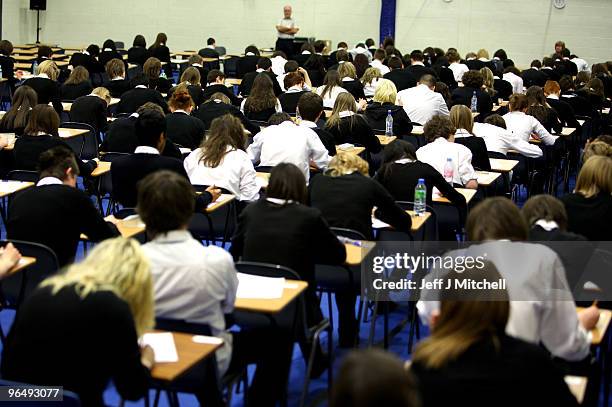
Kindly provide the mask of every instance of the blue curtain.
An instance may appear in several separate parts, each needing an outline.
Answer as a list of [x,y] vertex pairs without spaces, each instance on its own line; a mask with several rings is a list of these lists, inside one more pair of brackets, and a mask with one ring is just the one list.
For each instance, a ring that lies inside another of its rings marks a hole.
[[386,36],[395,37],[395,30],[396,8],[396,0],[381,0],[381,5],[380,26],[379,30],[380,34],[380,42],[381,44]]

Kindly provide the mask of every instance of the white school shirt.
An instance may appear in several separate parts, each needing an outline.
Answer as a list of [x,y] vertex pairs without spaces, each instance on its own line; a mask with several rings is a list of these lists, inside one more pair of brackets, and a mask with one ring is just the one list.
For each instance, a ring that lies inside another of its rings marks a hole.
[[417,159],[430,165],[436,169],[440,174],[444,175],[444,168],[448,158],[452,158],[453,168],[453,183],[465,185],[471,180],[477,179],[474,169],[471,163],[472,155],[471,151],[466,147],[460,144],[451,142],[441,137],[421,147],[416,151]]
[[584,59],[580,58],[574,58],[569,60],[575,64],[576,64],[578,71],[579,72],[583,71],[588,72],[590,72],[589,64]]
[[[295,21],[294,19],[290,18],[288,19],[284,18],[279,21],[278,25],[281,26],[289,28],[293,28],[296,26]],[[295,35],[293,34],[282,33],[277,31],[278,35],[278,38],[283,39],[294,39]]]
[[281,56],[280,55],[273,58],[271,58],[272,67],[271,68],[273,72],[277,77],[284,74],[284,65],[286,64],[287,60]]
[[[279,100],[277,98],[276,101],[275,111],[278,113],[282,112],[282,106]],[[243,114],[245,113],[244,108],[246,101],[248,98],[248,97],[244,99],[243,99],[240,106],[240,109]]]
[[507,81],[512,84],[513,89],[513,93],[517,93],[520,94],[524,93],[524,88],[523,79],[519,76],[511,72],[504,73],[502,79]]
[[367,98],[372,98],[374,95],[377,89],[380,84],[380,79],[383,79],[381,78],[375,78],[369,83],[363,84],[363,88],[364,94]]
[[183,164],[191,183],[195,185],[214,185],[228,190],[233,194],[241,201],[251,201],[259,199],[259,192],[260,188],[257,184],[256,179],[256,174],[253,165],[245,151],[234,149],[228,146],[226,155],[222,159],[218,166],[214,168],[206,166],[200,161],[203,150],[198,148],[191,152],[185,159]]
[[483,138],[487,148],[487,151],[497,152],[506,155],[509,150],[514,150],[526,157],[535,158],[543,156],[542,150],[537,146],[516,136],[510,131],[494,125],[486,123],[479,123],[475,122],[473,128],[473,133],[475,136]]
[[379,69],[379,70],[383,76],[387,73],[390,72],[390,68],[387,66],[383,64],[383,62],[377,59],[374,59],[370,64],[370,66],[375,68]]
[[315,89],[315,91],[317,94],[323,98],[323,106],[326,108],[332,109],[335,103],[336,99],[339,94],[348,92],[347,90],[339,86],[335,86],[331,88],[331,90],[326,93],[324,97],[322,95],[323,89],[324,91],[325,86],[321,86]]
[[150,261],[150,267],[154,285],[155,313],[157,317],[184,320],[188,322],[210,325],[212,335],[223,339],[225,344],[216,351],[218,369],[222,375],[229,367],[232,351],[232,335],[226,331],[225,319],[224,315],[233,312],[238,284],[237,275],[232,257],[227,251],[215,246],[204,246],[192,237],[188,231],[176,230],[159,236],[141,247]]
[[503,117],[505,121],[507,129],[511,131],[515,136],[527,142],[529,141],[530,137],[533,133],[537,134],[545,145],[553,145],[558,137],[550,134],[535,117],[526,114],[518,111],[506,113]]
[[445,101],[441,94],[433,91],[426,85],[420,84],[415,87],[409,88],[398,92],[397,96],[398,102],[405,110],[411,122],[417,123],[424,125],[435,115],[449,116],[449,111]]
[[364,54],[368,59],[368,62],[372,61],[372,55],[370,52],[367,48],[357,47],[354,49],[349,51],[349,52],[352,56],[354,60],[356,56],[360,54]]
[[309,163],[311,159],[320,169],[325,169],[330,160],[327,150],[316,133],[309,128],[295,125],[294,122],[286,121],[278,125],[268,126],[254,136],[253,143],[248,147],[247,152],[249,157],[253,163],[259,162],[259,166],[274,166],[281,163],[291,163],[297,166],[303,173],[307,181],[309,180]]
[[[506,279],[508,293],[510,300],[510,314],[506,329],[507,334],[535,344],[542,344],[555,356],[571,361],[583,360],[589,353],[592,335],[585,330],[579,322],[574,302],[567,282],[563,265],[556,253],[546,246],[536,243],[497,241],[478,244],[464,250],[451,253],[475,256],[486,254],[486,259],[494,263],[502,278]],[[422,300],[417,303],[419,314],[425,323],[429,321],[433,312],[439,309],[439,302]],[[431,274],[427,279],[434,278]]]
[[55,177],[54,177],[48,176],[50,177],[45,177],[39,180],[36,184],[36,186],[55,185],[61,185],[64,183],[59,179]]
[[458,62],[454,62],[450,64],[449,63],[449,67],[453,72],[454,78],[457,83],[462,82],[462,78],[465,73],[469,71],[469,69],[467,65]]

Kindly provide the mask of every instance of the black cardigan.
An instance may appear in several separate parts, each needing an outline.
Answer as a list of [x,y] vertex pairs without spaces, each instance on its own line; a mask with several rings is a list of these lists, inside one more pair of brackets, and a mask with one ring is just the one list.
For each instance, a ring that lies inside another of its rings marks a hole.
[[609,226],[612,225],[612,197],[608,194],[602,193],[590,198],[585,198],[582,194],[572,193],[561,198],[565,206],[568,217],[568,231],[582,235],[592,241],[612,241],[612,230]]
[[318,208],[331,226],[352,229],[362,233],[369,240],[373,240],[372,225],[372,209],[377,206],[376,217],[392,226],[397,230],[410,234],[411,228],[411,217],[405,211],[395,204],[394,199],[385,188],[376,181],[359,173],[355,173],[337,177],[319,174],[311,178],[309,185],[310,202],[312,206]]
[[37,94],[38,100],[37,98],[38,104],[48,104],[51,102],[54,108],[60,117],[62,113],[63,109],[61,102],[60,89],[59,83],[48,78],[36,77],[25,80],[24,85],[33,88]]
[[244,115],[236,106],[220,102],[210,101],[204,103],[199,106],[197,111],[193,113],[193,116],[201,120],[204,124],[206,129],[210,128],[213,120],[225,114],[230,114],[240,119],[244,127],[253,135],[257,134],[260,130],[260,127],[255,125],[249,120]]
[[176,113],[171,113],[166,116],[166,137],[175,143],[192,150],[198,148],[200,145],[204,136],[206,129],[203,122],[197,118],[182,112],[174,112]]
[[136,64],[143,65],[150,56],[150,52],[144,47],[135,46],[128,49],[128,62]]
[[372,128],[364,116],[357,114],[353,116],[341,118],[337,126],[325,128],[333,135],[337,145],[345,143],[358,144],[366,148],[369,153],[377,153],[381,151],[382,147]]
[[363,85],[358,79],[353,79],[355,80],[350,80],[342,81],[342,87],[350,93],[351,93],[357,102],[360,99],[366,99],[364,92]]
[[29,188],[14,196],[9,209],[7,228],[9,238],[40,243],[49,246],[57,255],[60,267],[70,263],[74,258],[81,233],[85,234],[93,241],[100,241],[118,235],[116,228],[112,224],[105,222],[102,216],[85,193],[79,189],[64,185],[45,185]]
[[135,88],[128,91],[123,94],[117,106],[117,113],[132,113],[136,112],[138,108],[148,102],[152,102],[158,104],[166,112],[168,112],[168,106],[161,93],[153,89],[143,88]]
[[73,101],[82,96],[90,94],[93,89],[91,84],[88,80],[77,84],[63,84],[60,89],[61,99],[63,101]]
[[110,93],[113,98],[121,98],[124,93],[128,91],[132,88],[129,80],[125,79],[121,80],[109,80],[105,82],[102,86],[108,89]]
[[150,376],[148,371],[141,363],[141,357],[135,325],[130,308],[126,302],[110,291],[96,291],[83,298],[77,294],[74,286],[68,286],[53,295],[50,287],[39,288],[25,301],[16,317],[4,348],[2,358],[2,375],[5,379],[33,384],[62,386],[66,389],[77,392],[83,406],[103,406],[103,393],[112,379],[121,397],[130,400],[136,400],[142,397],[148,390]]
[[482,138],[471,135],[472,136],[456,137],[454,138],[455,143],[463,145],[469,149],[472,154],[472,158],[471,162],[473,167],[478,170],[487,171],[491,171],[490,161],[487,150],[486,144]]
[[386,120],[389,109],[390,110],[393,118],[393,134],[397,136],[406,135],[410,135],[413,127],[411,122],[403,107],[390,103],[373,102],[366,106],[365,115],[373,129],[378,132],[384,132],[386,128]]
[[70,117],[72,121],[89,124],[97,130],[102,132],[106,130],[108,126],[107,115],[108,117],[106,101],[95,95],[89,95],[80,97],[73,102],[70,112]]

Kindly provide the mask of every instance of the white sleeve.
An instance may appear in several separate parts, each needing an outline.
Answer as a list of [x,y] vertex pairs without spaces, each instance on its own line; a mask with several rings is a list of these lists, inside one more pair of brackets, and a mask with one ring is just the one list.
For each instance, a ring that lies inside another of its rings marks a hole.
[[438,106],[437,110],[440,115],[446,116],[448,117],[449,116],[449,112],[448,107],[444,99],[441,95],[438,94]]
[[259,192],[260,188],[256,180],[256,172],[251,161],[245,161],[241,169],[240,180],[240,187],[241,199],[248,201],[253,201],[259,199]]
[[515,137],[513,133],[509,131],[500,132],[500,138],[505,144],[507,149],[511,149],[515,150],[525,157],[533,158],[537,158],[543,155],[542,151],[539,147],[524,140],[518,137]]
[[246,98],[242,100],[240,107],[240,111],[244,114],[244,108],[246,100]]
[[537,134],[542,141],[545,145],[553,145],[559,136],[554,136],[550,134],[536,118],[532,117],[533,128],[532,131]]
[[470,151],[463,153],[460,152],[460,162],[458,163],[458,167],[459,175],[463,185],[465,185],[471,180],[477,179],[474,168],[471,163],[472,154]]
[[[227,251],[215,246],[209,246],[206,255],[207,262],[211,270],[215,271],[212,278],[206,278],[205,284],[209,286],[209,292],[213,290],[221,301],[221,306],[224,314],[233,312],[238,285],[238,281],[237,274],[232,257]],[[201,273],[205,275],[209,273]]]
[[327,168],[330,158],[327,150],[316,133],[308,129],[308,136],[309,158],[321,169]]
[[261,151],[263,142],[263,138],[261,134],[262,133],[258,133],[253,139],[253,143],[251,143],[247,149],[247,153],[252,163],[255,163],[260,161]]
[[189,177],[190,178],[197,167],[199,159],[198,160],[200,153],[201,149],[199,148],[190,153],[185,159],[183,163],[185,170]]
[[275,108],[277,113],[283,112],[282,111],[282,106],[279,100],[277,98],[276,100],[276,104]]

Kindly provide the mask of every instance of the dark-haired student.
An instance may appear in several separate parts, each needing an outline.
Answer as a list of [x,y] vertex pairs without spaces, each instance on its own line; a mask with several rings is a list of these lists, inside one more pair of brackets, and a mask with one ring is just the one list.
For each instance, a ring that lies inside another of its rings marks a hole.
[[490,114],[493,106],[491,97],[482,88],[485,79],[480,71],[467,71],[462,78],[463,87],[457,87],[452,93],[452,105],[464,105],[471,109],[471,100],[475,93],[477,99],[477,111],[484,120],[486,115]]
[[200,145],[206,130],[203,122],[197,118],[190,115],[195,105],[185,85],[179,85],[173,93],[169,101],[169,105],[171,113],[166,116],[166,137],[174,142],[174,143],[191,150],[195,149]]
[[298,102],[301,96],[311,92],[305,88],[304,78],[301,73],[297,72],[288,73],[284,78],[284,87],[286,91],[279,95],[278,98],[281,104],[283,112],[285,112],[291,115],[295,115],[296,114]]
[[[38,103],[32,110],[30,114],[30,118],[22,136],[17,139],[14,147],[15,169],[33,171],[37,170],[40,155],[44,152],[54,147],[61,146],[70,149],[68,145],[58,137],[59,117],[52,107]],[[96,162],[92,160],[85,163],[81,160],[77,160],[80,176],[89,176],[96,167]]]
[[387,65],[391,71],[383,75],[383,78],[390,80],[395,84],[398,92],[416,86],[417,82],[413,75],[405,69],[401,58],[397,56],[394,56],[388,59]]
[[32,62],[32,73],[34,70],[34,64],[39,65],[45,61],[47,61],[52,60],[53,52],[50,46],[44,45],[40,45],[37,50],[37,56],[34,62]]
[[117,50],[115,42],[111,39],[107,39],[103,44],[101,53],[98,58],[99,61],[102,66],[106,66],[108,62],[114,59],[117,59],[123,63],[123,58],[121,54]]
[[39,65],[36,72],[36,76],[26,80],[23,84],[30,87],[36,91],[39,104],[47,104],[51,103],[58,115],[62,115],[63,107],[61,101],[60,90],[60,86],[57,80],[59,73],[59,69],[54,61],[48,60]]
[[77,66],[72,71],[68,78],[61,86],[60,90],[61,100],[64,101],[73,101],[82,96],[88,95],[93,89],[92,85],[89,79],[89,72],[82,66]]
[[559,134],[562,130],[563,126],[556,111],[548,104],[543,89],[538,86],[532,86],[527,89],[526,94],[525,94],[528,100],[529,107],[526,111],[526,114],[533,116],[542,124],[547,131]]
[[317,94],[313,92],[307,92],[300,97],[297,108],[301,119],[298,125],[312,129],[318,136],[324,146],[327,150],[330,157],[336,155],[335,141],[333,135],[325,129],[318,126],[318,122],[323,112],[323,99]]
[[243,97],[249,96],[255,80],[259,73],[265,73],[269,77],[272,82],[275,96],[279,96],[282,92],[282,90],[278,82],[275,74],[271,70],[272,66],[271,59],[263,57],[258,59],[255,71],[249,72],[245,74],[239,86],[239,94]]
[[207,40],[207,45],[203,48],[198,51],[198,53],[201,57],[206,58],[219,58],[219,54],[216,50],[216,42],[214,38],[210,37]]
[[539,60],[533,60],[530,65],[530,68],[525,70],[521,72],[521,76],[523,80],[524,87],[528,88],[531,86],[538,86],[543,87],[548,79],[547,75],[541,71],[542,65]]
[[[562,370],[555,366],[546,350],[534,343],[529,343],[506,333],[517,307],[509,301],[510,297],[507,290],[461,290],[445,289],[440,292],[440,311],[432,321],[432,335],[418,344],[414,352],[410,371],[416,376],[424,407],[451,405],[485,406],[496,400],[496,405],[511,406],[525,404],[533,405],[578,406],[576,401],[564,381]],[[478,282],[495,281],[503,276],[492,263],[487,262],[474,278]],[[462,274],[452,271],[443,283],[450,281],[466,281],[467,273]],[[566,311],[574,313],[574,323],[576,314],[573,303]]]
[[200,72],[195,66],[191,66],[186,68],[181,75],[179,84],[171,89],[168,94],[168,97],[171,98],[175,90],[180,86],[186,87],[196,107],[203,103],[206,99],[203,99],[203,91],[202,89]]
[[104,66],[100,64],[97,58],[100,52],[99,46],[94,44],[90,44],[87,49],[81,52],[77,52],[72,55],[68,64],[74,67],[81,66],[85,67],[88,71],[90,75],[96,74],[104,72]]
[[37,104],[37,94],[33,89],[26,85],[21,85],[15,90],[11,103],[11,107],[3,116],[0,120],[0,132],[7,133],[14,133],[18,136],[22,135],[29,121],[31,111]]
[[[110,123],[100,148],[101,151],[108,152],[115,152],[132,154],[139,145],[138,139],[135,132],[135,124],[140,114],[147,110],[155,110],[163,115],[164,113],[160,106],[152,102],[148,102],[143,105],[134,113],[127,117],[117,119]],[[178,147],[170,140],[167,139],[161,154],[162,156],[182,159],[182,154]]]
[[14,89],[16,81],[18,80],[15,75],[14,64],[15,62],[11,55],[13,52],[13,45],[10,41],[6,40],[0,40],[0,67],[2,70],[2,77],[7,79],[9,85],[11,89]]
[[139,81],[135,82],[136,86],[122,95],[121,99],[117,105],[116,113],[133,113],[141,106],[148,102],[154,103],[160,106],[164,112],[168,112],[168,105],[159,91],[148,87],[146,79],[140,77]]
[[250,45],[245,48],[244,56],[240,57],[236,63],[237,71],[237,77],[242,78],[248,73],[256,70],[258,61],[260,58],[260,53],[258,48],[254,45]]
[[111,100],[111,96],[108,90],[102,86],[95,89],[88,95],[80,97],[72,103],[70,113],[71,120],[76,122],[90,124],[98,133],[106,131],[108,124],[107,117],[108,115],[107,110]]
[[397,93],[394,83],[386,79],[381,79],[376,89],[371,103],[366,106],[365,115],[375,132],[385,132],[386,126],[386,119],[390,111],[393,119],[393,135],[400,136],[406,136],[410,134],[412,130],[412,125],[411,121],[403,107],[395,104],[397,97]]
[[61,145],[49,149],[40,154],[38,165],[40,177],[36,187],[28,189],[14,197],[9,208],[7,226],[7,238],[40,243],[51,248],[57,256],[60,267],[73,261],[81,233],[86,234],[91,241],[99,241],[118,235],[117,229],[111,224],[106,222],[85,193],[76,187],[77,176],[79,175],[79,166],[73,152],[67,147]]
[[356,350],[347,355],[343,360],[330,396],[330,407],[341,407],[348,406],[371,407],[387,406],[402,407],[421,407],[419,392],[416,381],[412,374],[406,370],[404,363],[397,356],[382,350],[372,348],[365,350]]
[[568,216],[562,201],[553,196],[545,194],[541,194],[530,197],[525,203],[521,211],[530,228],[529,235],[529,239],[533,241],[574,241],[585,240],[584,237],[574,233],[567,232]]
[[128,51],[128,63],[138,64],[138,65],[142,66],[151,55],[150,54],[146,47],[146,42],[145,37],[139,34],[135,36],[133,42],[132,47]]
[[165,73],[168,78],[172,77],[172,67],[169,48],[167,46],[167,35],[164,33],[158,33],[156,37],[155,41],[148,49],[152,57],[153,57],[160,61],[165,63],[164,68]]
[[454,143],[463,145],[468,148],[472,154],[471,162],[474,168],[484,171],[490,171],[491,169],[486,143],[483,139],[474,135],[473,130],[474,122],[472,113],[469,108],[463,105],[456,105],[451,108],[449,117],[452,124],[456,128],[454,139]]
[[231,102],[232,105],[236,106],[240,106],[240,99],[233,93],[232,88],[227,87],[225,84],[225,75],[222,71],[218,70],[211,70],[208,74],[206,78],[206,87],[204,87],[202,97],[205,100],[209,100],[211,96],[215,93],[220,92],[227,96]]
[[206,129],[209,129],[214,119],[222,116],[228,113],[238,118],[239,118],[245,129],[253,135],[257,134],[260,130],[260,128],[247,119],[237,106],[232,105],[230,100],[224,93],[218,92],[212,94],[210,98],[200,105],[194,115],[203,122]]
[[[172,82],[166,77],[162,77],[162,64],[160,60],[156,58],[152,57],[147,60],[143,66],[143,75],[148,88],[156,90],[162,93],[167,93],[172,86]],[[137,81],[140,79],[136,79],[133,81]]]
[[421,50],[413,50],[409,56],[409,58],[411,65],[405,68],[412,75],[418,83],[423,75],[431,75],[437,78],[436,72],[431,68],[425,66],[424,61],[424,56]]
[[[132,208],[136,206],[137,200],[137,183],[151,173],[161,170],[167,170],[172,171],[188,179],[181,160],[160,155],[166,143],[166,120],[162,113],[154,109],[145,109],[135,121],[135,133],[138,140],[138,146],[131,155],[119,157],[114,160],[111,173],[113,188],[113,196],[116,201],[126,207]],[[197,211],[201,210],[217,198],[220,190],[209,187],[204,193],[197,198]]]
[[105,81],[102,86],[108,89],[113,98],[121,98],[124,93],[131,89],[130,82],[126,78],[125,65],[122,59],[113,58],[105,64],[105,69],[109,80]]
[[282,112],[282,108],[280,103],[273,90],[273,83],[269,76],[264,73],[259,73],[256,77],[249,96],[242,101],[240,108],[246,117],[251,120],[262,121],[267,121],[275,113]]
[[[331,227],[346,228],[360,232],[369,240],[373,240],[372,223],[372,213],[376,206],[376,217],[389,224],[397,230],[410,234],[412,221],[410,215],[396,205],[394,199],[379,183],[368,176],[369,168],[368,163],[357,155],[340,151],[330,162],[326,171],[322,174],[317,174],[310,179],[309,190],[310,205],[320,210],[323,217]],[[347,287],[347,290],[340,290],[335,294],[339,315],[339,343],[341,347],[351,347],[355,346],[358,324],[355,315],[356,292],[355,287]]]
[[[262,328],[242,329],[236,333],[230,333],[227,329],[224,314],[229,314],[234,310],[238,280],[231,255],[221,248],[213,246],[206,247],[193,237],[187,228],[194,211],[194,189],[188,180],[171,171],[160,171],[143,178],[138,195],[138,212],[146,224],[147,234],[151,240],[142,247],[150,261],[154,284],[155,311],[157,317],[187,321],[210,326],[213,336],[224,338],[224,345],[216,353],[217,368],[220,375],[237,373],[251,363],[257,364],[254,381],[248,390],[248,401],[263,406],[274,406],[284,395],[291,362],[292,344],[290,332],[282,328],[271,326]],[[214,393],[215,382],[206,376],[206,367],[201,364],[195,366],[175,384],[179,387],[192,388],[202,405],[218,405],[211,400]]]

